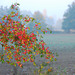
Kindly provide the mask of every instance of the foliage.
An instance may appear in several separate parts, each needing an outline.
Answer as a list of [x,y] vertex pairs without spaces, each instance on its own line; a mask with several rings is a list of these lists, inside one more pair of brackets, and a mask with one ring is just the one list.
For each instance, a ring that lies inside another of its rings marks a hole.
[[75,14],[74,16],[75,12],[75,2],[73,2],[72,5],[67,6],[69,7],[67,11],[64,13],[64,17],[63,21],[62,25],[63,23],[62,27],[65,31],[69,31],[71,29],[75,29],[75,24],[74,26],[75,22]]
[[[27,30],[30,30],[30,27],[25,27],[26,24],[34,20],[34,18],[28,16],[24,17],[22,15],[18,15],[18,10],[18,8],[17,8],[19,4],[17,3],[13,5],[11,5],[11,10],[13,10],[10,14],[8,15],[4,15],[1,20],[3,20],[0,23],[0,43],[2,46],[2,52],[0,52],[0,62],[5,63],[3,62],[7,62],[8,64],[16,66],[18,63],[18,67],[19,65],[22,69],[23,67],[23,63],[28,62],[32,62],[34,66],[36,66],[35,59],[37,56],[38,54],[42,60],[42,58],[45,58],[46,62],[45,62],[40,65],[41,69],[45,68],[43,67],[45,66],[50,63],[50,62],[54,60],[54,56],[50,50],[48,48],[50,47],[45,47],[46,43],[42,40],[38,41],[37,36],[39,37],[40,36],[38,32],[38,29],[40,29],[42,33],[43,31],[44,35],[46,31],[47,33],[47,31],[40,28],[39,28],[38,24],[40,23],[35,24],[34,28],[36,28],[36,31],[35,30],[29,33],[27,33]],[[18,16],[18,20],[13,19],[14,17]],[[14,12],[15,9],[16,11],[17,9],[17,12]],[[37,32],[37,34],[33,33],[35,32]],[[48,28],[46,29],[49,30],[51,32]]]
[[[18,17],[20,14],[20,10],[18,6],[17,9],[18,10],[12,9],[11,10],[11,5],[9,8],[5,7],[3,9],[3,5],[0,9],[1,13],[0,11],[0,22],[2,22],[1,18],[5,15],[13,14],[11,15],[14,15],[10,18],[16,21],[18,20],[19,21]],[[15,13],[18,13],[17,16],[14,16]],[[5,23],[5,20],[4,21]]]
[[40,29],[43,28],[41,29],[46,29],[47,27],[47,23],[46,25],[45,20],[42,14],[38,11],[34,13],[33,16],[33,22],[29,22],[27,26],[31,28],[30,32],[31,31],[35,29],[34,28],[35,26],[34,26],[36,22],[36,25],[38,24],[39,29],[38,30],[39,33],[41,34],[41,33]]
[[38,11],[34,13],[33,17],[35,18],[37,23],[40,23],[41,28],[45,29],[46,27],[47,29],[47,24],[45,23],[45,19],[43,15]]

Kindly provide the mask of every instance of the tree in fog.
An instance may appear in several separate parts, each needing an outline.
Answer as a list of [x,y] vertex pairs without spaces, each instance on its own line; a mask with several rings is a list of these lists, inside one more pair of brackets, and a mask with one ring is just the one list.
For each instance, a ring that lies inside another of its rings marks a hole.
[[57,30],[62,30],[62,24],[63,20],[62,19],[58,19],[56,23],[55,28]]
[[[34,28],[35,23],[40,23],[39,28],[41,27],[43,29],[47,28],[47,24],[45,23],[45,19],[43,15],[41,15],[43,14],[38,11],[34,13],[33,16],[34,19],[36,19],[32,21],[34,22],[31,22],[26,26],[30,27],[30,31],[32,31]],[[40,33],[40,32],[39,31],[39,33]]]
[[47,25],[45,22],[45,19],[43,15],[42,16],[42,12],[41,14],[38,10],[37,12],[35,12],[33,16],[36,20],[36,22],[41,23],[42,28],[44,28],[45,29]]
[[8,8],[6,7],[0,6],[0,21],[1,23],[1,18],[5,15],[7,15]]
[[66,32],[70,32],[70,29],[75,29],[75,2],[74,2],[70,5],[68,5],[69,8],[68,9],[64,14],[64,18],[62,24],[62,30],[63,28]]
[[[10,8],[12,7],[7,8],[7,6],[5,7],[1,6],[0,9],[0,21],[1,19],[4,15],[15,14],[14,15],[16,14],[14,13],[18,13],[19,16],[20,14],[20,10],[18,6],[16,10],[12,9]],[[17,21],[18,20],[18,16],[16,17],[17,16],[13,17],[12,18],[12,19]],[[12,12],[12,13],[11,14],[11,12]],[[11,16],[12,15],[10,15],[10,16]]]
[[47,17],[46,15],[45,19],[46,19],[47,28],[50,28],[48,29],[53,30],[54,28],[53,29],[54,22],[54,18],[51,16]]

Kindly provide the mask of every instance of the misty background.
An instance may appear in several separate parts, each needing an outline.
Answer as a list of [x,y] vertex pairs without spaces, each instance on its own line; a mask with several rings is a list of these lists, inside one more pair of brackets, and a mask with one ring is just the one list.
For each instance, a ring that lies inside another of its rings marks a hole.
[[[19,13],[18,11],[18,15],[17,17],[13,17],[13,20],[18,20],[18,16],[21,15],[25,16],[28,15],[30,17],[32,17],[36,19],[36,20],[32,21],[34,22],[30,22],[26,25],[29,27],[30,27],[30,31],[32,31],[33,27],[35,24],[35,22],[41,23],[40,27],[41,25],[42,26],[41,28],[45,29],[48,28],[53,31],[52,32],[53,34],[48,33],[44,35],[42,33],[43,39],[46,43],[49,48],[49,50],[55,53],[57,52],[59,56],[60,57],[56,57],[57,61],[54,63],[53,64],[54,67],[58,67],[61,66],[61,68],[66,68],[67,66],[67,70],[68,74],[67,75],[73,75],[75,74],[75,0],[0,0],[0,22],[2,22],[1,18],[5,15],[9,15],[10,14],[12,10],[11,9],[11,5],[15,3],[16,2],[20,4],[19,8],[18,9]],[[0,74],[5,75],[6,75],[7,72],[7,74],[8,75],[10,75],[8,71],[7,70],[10,69],[8,70],[12,69],[10,68],[7,69],[7,66],[4,66],[4,64],[2,65],[0,65],[1,69],[0,67]],[[2,47],[0,44],[0,49],[2,49]],[[17,10],[14,10],[14,12],[17,12]],[[64,74],[61,75],[66,75],[65,72]],[[40,30],[39,33],[41,34]],[[61,72],[60,70],[59,72]]]
[[[68,24],[66,22],[64,26],[63,22],[66,20],[64,20],[64,16],[66,12],[69,8],[69,5],[72,5],[74,1],[75,0],[55,0],[57,1],[53,0],[11,0],[13,1],[6,0],[2,0],[0,4],[0,20],[2,16],[3,18],[3,15],[8,15],[11,11],[10,12],[11,7],[10,9],[11,4],[16,3],[14,2],[18,2],[20,5],[18,11],[19,9],[19,14],[24,15],[24,16],[29,15],[31,17],[33,17],[38,20],[36,21],[41,23],[41,26],[43,26],[43,28],[47,27],[53,31],[53,33],[60,33],[71,32],[69,33],[75,32],[74,28],[75,29],[74,25],[72,28],[66,25]],[[33,24],[31,23],[28,25],[31,29],[32,31],[32,25],[35,23],[33,21]],[[67,26],[67,28],[64,27]]]

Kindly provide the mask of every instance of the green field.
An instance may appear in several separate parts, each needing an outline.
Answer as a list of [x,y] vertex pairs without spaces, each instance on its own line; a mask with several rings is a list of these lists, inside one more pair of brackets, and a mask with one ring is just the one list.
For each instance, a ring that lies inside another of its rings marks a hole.
[[[59,51],[57,52],[61,51],[61,52],[65,50],[67,50],[64,52],[71,51],[75,51],[74,48],[75,50],[75,34],[42,34],[43,38],[43,40],[46,42],[47,46],[51,49],[49,50],[55,51]],[[0,44],[0,50],[2,48]]]
[[[75,74],[75,73],[73,73],[73,70],[75,72],[75,34],[44,34],[46,35],[42,34],[44,42],[45,41],[47,45],[48,48],[49,46],[49,49],[53,52],[57,52],[59,56],[60,57],[57,57],[55,56],[57,60],[57,61],[54,62],[52,66],[55,68],[60,68],[58,67],[61,66],[61,68],[59,69],[60,70],[56,69],[57,72],[57,70],[61,73],[63,72],[61,72],[62,70],[61,69],[67,68],[68,74],[50,74],[51,75],[69,75],[69,74],[71,75]],[[4,68],[0,70],[0,71],[3,75],[4,71],[6,72],[4,73],[8,72],[6,71],[3,69],[8,67],[4,66],[1,65],[0,67],[2,67]],[[40,58],[37,57],[36,61],[37,60],[36,62],[39,63],[38,60]],[[0,49],[1,51],[1,47],[0,45]],[[72,71],[68,71],[71,70],[72,70]]]
[[[47,46],[49,46],[50,49],[52,52],[54,52],[54,53],[57,52],[59,56],[59,57],[56,57],[57,58],[57,61],[55,62],[54,67],[58,67],[58,66],[61,66],[61,68],[65,69],[64,68],[67,68],[67,69],[69,72],[68,73],[71,73],[70,75],[73,75],[73,71],[75,75],[75,34],[47,34],[45,35],[43,34],[43,36],[44,37],[43,40],[47,43]],[[68,70],[71,69],[71,72]],[[63,74],[64,75],[64,74]],[[69,75],[69,74],[68,75]]]
[[[70,52],[71,51],[75,51],[75,34],[45,34],[47,35],[42,34],[43,38],[43,39],[46,43],[48,47],[49,45],[50,50],[61,52],[60,51],[62,52],[63,51],[67,52],[68,50]],[[65,51],[65,50],[66,50],[66,51]]]

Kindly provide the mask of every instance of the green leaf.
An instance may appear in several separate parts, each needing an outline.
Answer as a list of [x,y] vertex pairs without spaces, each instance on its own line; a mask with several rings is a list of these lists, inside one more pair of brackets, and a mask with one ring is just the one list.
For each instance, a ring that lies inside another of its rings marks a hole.
[[8,15],[8,19],[10,19],[10,17],[12,16]]
[[38,39],[35,40],[38,41]]
[[57,61],[56,57],[55,60],[56,61]]
[[8,33],[9,36],[11,33]]
[[28,62],[30,59],[27,60],[27,61]]
[[39,31],[41,28],[38,28]]
[[31,52],[30,50],[28,54],[32,54],[32,50]]
[[46,29],[49,30],[49,28]]
[[26,62],[24,59],[23,62]]
[[36,19],[32,18],[32,22]]
[[2,64],[3,63],[6,61],[2,60]]
[[11,5],[11,10],[13,7],[13,5]]
[[7,38],[6,41],[7,42],[8,42]]
[[14,46],[17,47],[17,45]]
[[10,63],[10,65],[13,65],[13,63]]
[[6,16],[3,17],[6,18]]
[[52,33],[52,31],[49,32]]
[[40,57],[44,57],[44,55],[40,55]]
[[6,62],[11,62],[7,60]]
[[35,23],[37,23],[36,21]]
[[43,31],[43,34],[45,34],[45,31]]
[[16,63],[14,65],[16,68]]
[[20,16],[21,20],[23,16],[21,14]]
[[51,63],[53,60],[53,58],[51,58]]
[[20,5],[18,2],[17,5]]
[[36,64],[37,63],[33,62],[33,65],[36,66]]
[[33,58],[33,56],[30,57]]

